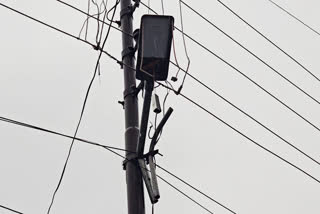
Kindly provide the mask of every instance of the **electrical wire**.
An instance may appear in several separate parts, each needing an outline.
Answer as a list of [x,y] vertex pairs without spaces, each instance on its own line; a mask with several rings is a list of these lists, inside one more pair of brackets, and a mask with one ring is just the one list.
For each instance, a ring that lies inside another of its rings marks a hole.
[[[86,23],[85,39],[86,41],[87,39],[88,27],[89,27],[88,24],[89,26],[89,22],[87,21]],[[88,0],[88,7],[87,14],[89,14],[90,10],[90,0]],[[89,19],[89,15],[87,15],[87,20],[88,20],[90,20]],[[80,35],[79,36],[80,38]]]
[[[85,40],[79,38],[71,34],[61,30],[48,24],[43,22],[28,15],[12,8],[1,3],[0,2],[0,6],[2,6],[17,13],[26,17],[30,19],[46,26],[57,31],[82,42],[88,44],[93,47],[95,46],[91,43]],[[182,194],[189,199],[209,212],[213,213],[199,203],[186,194],[184,193],[173,185],[171,184],[163,178],[157,175],[160,179]],[[123,63],[107,52],[101,49],[99,49],[99,50],[108,55],[108,56],[119,64],[121,64]],[[112,147],[107,148],[106,146],[102,146],[104,148],[118,156],[124,159],[126,159],[124,156],[110,149]],[[90,141],[82,140],[84,139],[76,138],[72,137],[72,139],[81,141],[89,143]],[[90,143],[92,145],[96,146],[100,146],[99,144],[94,143]],[[39,131],[41,129],[43,129],[39,127]],[[131,66],[125,65],[129,67]],[[60,2],[62,1],[57,0]],[[72,136],[67,136],[70,137]]]
[[236,212],[214,199],[210,196],[205,193],[192,185],[184,180],[173,173],[157,164],[156,165],[157,167],[171,176],[183,183],[197,192],[204,196],[210,200],[215,203],[232,213],[236,214]]
[[[83,24],[80,30],[78,38],[79,37],[80,37],[83,30],[86,25],[85,37],[85,40],[87,40],[87,32],[88,22],[90,17],[89,15],[91,14],[87,14],[87,16],[84,22],[83,23]],[[100,12],[92,15],[90,15],[95,17],[96,16],[102,15],[100,14],[104,13],[104,10]],[[97,18],[97,20],[101,20],[99,19]],[[97,44],[99,43],[97,42],[96,42]],[[103,24],[102,26],[104,26]],[[90,0],[89,1],[90,3]]]
[[2,208],[10,211],[18,214],[23,214],[23,213],[13,209],[7,207],[2,205],[0,205],[0,208]]
[[193,75],[189,75],[190,79],[191,78],[203,86],[218,97],[240,112],[253,121],[272,134],[295,150],[309,159],[318,165],[320,165],[320,162],[314,158],[309,155],[301,149],[296,146],[288,140],[284,138],[279,134],[275,131],[273,130],[269,127],[265,125],[257,119],[239,107],[223,96],[210,87],[194,76]]
[[[207,85],[198,79],[194,76],[190,74],[187,75],[189,76],[203,86],[219,97],[232,106],[260,125],[267,130],[273,134],[299,152],[315,162],[315,163],[319,164],[319,162],[308,155],[300,149],[295,146],[287,140],[286,140],[266,126],[244,111],[242,110],[231,102],[215,91]],[[92,44],[84,40],[79,39],[76,37],[70,34],[64,32],[51,26],[48,27],[50,27],[72,37],[77,39],[90,45],[93,46]],[[106,54],[112,59],[116,61],[118,62],[116,63],[121,63],[121,62],[107,52],[106,51],[102,51]],[[305,120],[307,119],[303,118],[300,114],[298,116]],[[182,71],[186,72],[185,70],[181,68]],[[178,66],[172,62],[171,63],[176,66]],[[311,122],[307,121],[305,121],[309,123]],[[2,5],[1,2],[0,5]],[[167,87],[166,87],[167,89],[169,88]]]
[[[16,125],[44,132],[71,139],[73,139],[73,136],[61,133],[62,132],[59,132],[44,128],[38,126],[23,122],[15,120],[5,117],[0,116],[0,121]],[[91,145],[92,145],[104,148],[109,150],[117,150],[126,152],[131,153],[135,153],[135,151],[129,151],[124,149],[111,146],[101,145],[103,144],[96,143],[92,141],[87,140],[76,137],[75,140]]]
[[[209,53],[214,56],[221,61],[227,65],[246,79],[255,85],[274,99],[289,110],[295,114],[310,125],[316,129],[320,132],[320,128],[313,123],[309,120],[304,117],[285,103],[278,98],[259,84],[252,79],[230,63],[212,51],[204,45],[196,40],[187,34],[185,32],[184,35],[200,47],[207,51]],[[180,33],[184,33],[179,28],[175,27],[175,29],[179,31]],[[154,13],[156,14],[158,13],[151,8],[150,10]],[[177,66],[174,62],[170,61],[170,63],[176,66]],[[148,6],[143,3],[144,2],[139,2],[146,7]],[[179,68],[185,72],[187,71],[185,70],[180,67]]]
[[[282,137],[270,128],[263,124],[259,121],[238,107],[208,86],[194,76],[189,73],[178,65],[171,61],[170,60],[171,63],[180,69],[193,79],[209,90],[220,98],[239,111],[265,129],[274,135],[282,141],[303,155],[318,165],[320,165],[320,162],[316,160],[306,153],[302,151],[302,150],[295,146],[290,142]],[[306,122],[315,128],[320,132],[320,128],[315,125],[300,114],[286,104],[257,83],[251,79],[239,70],[229,63],[225,61],[226,63],[245,77],[269,95],[275,99],[281,104],[294,113]],[[189,38],[193,40],[193,38]],[[199,43],[199,45],[203,45],[201,44]],[[185,36],[189,37],[188,35]],[[196,43],[197,41],[194,40]],[[207,47],[202,46],[205,48]],[[179,89],[178,92],[176,93],[179,93]]]
[[192,11],[208,23],[222,33],[231,40],[243,49],[248,53],[266,66],[273,71],[279,76],[297,89],[319,104],[320,104],[320,102],[315,98],[303,89],[279,72],[280,71],[276,69],[269,64],[261,58],[247,48],[231,36],[216,25],[211,21],[205,17],[189,5],[182,0],[179,0]]
[[163,16],[165,12],[164,11],[164,4],[163,0],[161,0],[162,14]]
[[256,141],[251,138],[242,132],[225,121],[221,118],[217,116],[212,112],[207,109],[195,101],[185,95],[181,93],[178,94],[175,90],[161,83],[158,83],[163,87],[168,88],[173,91],[176,92],[174,93],[181,96],[185,99],[199,108],[228,127],[237,133],[251,142],[260,148],[264,150],[270,154],[276,157],[282,161],[286,163],[315,181],[320,184],[320,180],[313,176],[309,173],[282,157],[274,152],[273,152],[260,144]]
[[[103,50],[109,35],[111,27],[110,27],[112,22],[111,22],[108,29],[107,34],[103,42],[97,61],[95,68],[94,73],[90,82],[87,90],[86,93],[82,108],[78,124],[77,125],[74,135],[74,137],[69,148],[67,157],[64,165],[63,168],[59,181],[55,190],[52,197],[51,202],[48,209],[47,214],[49,214],[54,202],[55,198],[56,195],[60,187],[66,170],[67,164],[68,164],[72,149],[74,145],[76,135],[77,135],[82,119],[86,105],[92,85],[96,76],[97,70],[99,66],[100,62],[99,62],[102,55],[102,51],[101,50]],[[115,4],[113,13],[112,18],[113,21],[113,17],[114,18],[117,6],[119,4],[120,0],[117,0],[116,4]]]
[[200,207],[205,210],[209,213],[213,214],[213,212],[209,210],[209,209],[202,205],[194,199],[188,195],[184,192],[182,191],[178,188],[172,184],[162,177],[158,175],[156,175],[158,178],[171,187],[184,196],[196,204]]
[[[168,89],[172,91],[177,95],[181,96],[188,101],[204,111],[214,118],[215,118],[234,131],[254,144],[265,151],[281,160],[302,173],[313,180],[320,184],[320,180],[313,176],[312,175],[296,165],[287,160],[281,156],[263,146],[256,141],[251,138],[222,119],[204,107],[185,95],[181,93],[179,93],[174,89],[165,85],[160,82],[156,82],[159,84],[163,87]],[[136,69],[128,65],[123,65],[127,66],[133,70],[137,70]],[[152,75],[146,72],[144,73],[152,77]]]
[[282,7],[278,4],[271,0],[266,0],[270,2],[277,7],[283,11],[296,20],[312,31],[318,35],[320,36],[320,33],[309,25],[307,24],[296,16],[289,12],[289,11]]
[[[317,182],[320,183],[320,181],[311,175],[295,165],[280,156],[266,148],[262,146],[244,134],[215,115],[211,112],[192,100],[180,93],[180,95],[201,109],[206,112],[213,117],[217,119],[236,132],[255,144],[262,149],[275,156],[284,162],[290,165],[296,169],[303,173]],[[46,26],[56,30],[69,36],[77,39],[92,46],[94,46],[92,44],[84,40],[82,40],[72,35],[54,27],[47,24],[34,18],[27,15],[21,12],[7,6],[1,3],[0,4],[0,5],[20,14],[29,18]],[[122,63],[118,59],[107,52],[103,51],[106,54],[112,59],[118,63]],[[176,91],[169,87],[158,82],[158,84],[159,84],[164,87],[175,92],[176,94]],[[124,157],[121,154],[120,157]],[[125,65],[129,67],[131,66],[127,65]],[[132,68],[130,68],[134,70],[136,69]]]
[[112,25],[111,25],[105,21],[100,20],[95,17],[94,16],[89,14],[82,10],[68,3],[61,0],[56,0],[56,1],[77,11],[98,21],[109,26],[114,29],[127,35],[133,37],[133,35],[129,33],[125,32],[118,28]]
[[185,79],[189,71],[190,63],[191,62],[189,57],[186,44],[185,40],[185,36],[183,24],[183,19],[182,10],[181,1],[179,0],[180,21],[181,25],[182,34],[184,49],[187,60],[187,66],[185,74],[183,78],[182,84],[180,86],[178,90],[180,92],[182,89],[184,85]]
[[267,41],[284,54],[292,60],[303,69],[307,72],[314,78],[319,81],[320,81],[320,78],[318,77],[301,63],[295,58],[279,46],[265,35],[260,31],[252,25],[249,23],[242,17],[228,6],[226,4],[219,0],[216,1],[219,3],[233,14],[243,22],[249,27],[257,33]]

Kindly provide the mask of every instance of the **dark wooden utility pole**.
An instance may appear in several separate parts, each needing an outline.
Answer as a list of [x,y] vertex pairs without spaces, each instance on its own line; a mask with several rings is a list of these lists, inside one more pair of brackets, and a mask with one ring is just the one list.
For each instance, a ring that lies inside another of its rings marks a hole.
[[[122,42],[123,50],[122,52],[124,68],[123,66],[124,74],[124,94],[125,128],[125,149],[128,151],[136,151],[139,137],[139,127],[138,104],[138,97],[132,94],[132,90],[136,88],[136,83],[135,70],[131,69],[135,67],[135,63],[134,56],[128,52],[133,46],[133,39],[131,36],[133,31],[132,22],[132,13],[128,12],[131,7],[131,0],[120,0],[121,6],[121,10],[120,14],[121,18],[121,26],[124,33],[122,33]],[[145,214],[144,192],[141,171],[137,163],[128,160],[125,164],[126,172],[127,194],[128,214]],[[135,154],[126,152],[126,158],[130,160]]]

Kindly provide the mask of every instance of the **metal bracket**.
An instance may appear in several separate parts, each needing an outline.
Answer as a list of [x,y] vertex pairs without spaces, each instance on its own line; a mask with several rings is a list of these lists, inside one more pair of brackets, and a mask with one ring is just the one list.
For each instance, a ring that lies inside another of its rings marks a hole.
[[128,47],[124,49],[124,51],[123,49],[121,53],[122,55],[122,60],[126,57],[128,56],[133,57],[134,57],[135,51],[136,53],[136,48],[132,47]]
[[137,96],[142,89],[143,89],[144,85],[143,81],[141,81],[139,85],[137,86],[139,87],[131,86],[128,90],[127,88],[124,92],[124,99],[128,96],[130,95],[135,96]]

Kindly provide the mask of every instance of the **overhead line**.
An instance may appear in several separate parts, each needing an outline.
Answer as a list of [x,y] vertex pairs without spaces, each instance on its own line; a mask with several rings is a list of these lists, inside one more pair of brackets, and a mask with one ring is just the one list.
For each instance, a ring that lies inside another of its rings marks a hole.
[[[13,124],[16,125],[28,128],[33,129],[44,132],[67,138],[72,139],[73,139],[73,136],[69,135],[59,132],[44,128],[34,125],[15,120],[5,117],[0,116],[0,121]],[[110,146],[105,145],[97,143],[87,140],[81,138],[75,137],[74,139],[81,142],[91,145],[101,147],[109,150],[117,150],[131,153],[135,153],[135,151],[129,151],[121,148]]]
[[[247,113],[242,110],[238,107],[233,104],[218,93],[215,91],[210,87],[200,80],[175,63],[171,61],[169,62],[181,70],[201,85],[203,86],[218,96],[231,105],[250,118],[254,120],[256,120],[251,116]],[[290,107],[277,98],[272,95],[271,96],[287,108],[292,112],[319,131],[320,133],[320,128],[315,125],[310,121]],[[61,1],[62,0],[56,0],[82,13],[86,15],[87,15],[87,13],[71,5]],[[260,122],[258,121],[254,121],[256,122],[260,125],[261,125],[273,134],[278,135],[273,131],[269,128],[264,125]],[[197,43],[198,42],[188,35],[184,33],[187,37]],[[152,12],[156,13],[157,12],[151,9],[153,8],[150,8]],[[118,31],[123,32],[123,31],[117,28],[116,28]],[[280,140],[286,141],[287,144],[289,142],[288,141],[283,139]],[[95,17],[91,17],[91,18],[99,20]],[[133,35],[129,34],[129,36],[133,37]],[[307,157],[312,160],[314,158]],[[320,162],[316,161],[314,161],[318,164]],[[198,45],[202,46],[203,45],[199,43]],[[296,149],[302,151],[301,149],[295,148]],[[267,91],[266,93],[270,95]],[[103,24],[107,24],[109,23],[105,23]],[[296,147],[294,146],[292,145],[292,147]],[[140,3],[143,4],[143,2]],[[205,48],[204,45],[203,48]]]
[[[46,26],[62,33],[78,40],[88,44],[93,47],[95,48],[95,45],[87,41],[77,37],[73,35],[59,29],[41,21],[23,13],[19,11],[0,3],[0,6],[2,6],[7,8],[11,10],[37,22]],[[163,178],[157,175],[160,179],[182,194],[190,200],[192,201],[209,212],[212,213],[212,212],[186,194],[167,181]],[[111,152],[120,157],[125,158],[125,157],[117,152],[116,152],[111,149],[115,149],[114,147],[104,146],[100,146]],[[103,50],[100,50],[104,53],[108,55],[108,56],[119,64],[122,64],[122,62],[118,60],[107,52]],[[99,146],[101,145],[94,143],[88,143],[91,141],[87,141],[79,138],[74,138],[77,140],[91,144],[92,145]],[[72,136],[68,136],[68,137],[73,138]],[[39,131],[41,129],[40,127]]]
[[277,7],[286,13],[299,22],[312,31],[320,36],[320,33],[316,30],[307,24],[296,16],[289,12],[289,11],[282,7],[278,4],[271,0],[267,0]]
[[215,203],[232,213],[236,214],[236,212],[232,210],[228,207],[222,204],[208,195],[197,188],[193,186],[189,183],[184,180],[173,173],[157,164],[156,165],[156,166],[171,176],[188,186],[199,193]]
[[100,59],[102,55],[102,50],[103,50],[107,40],[108,39],[111,27],[110,27],[115,15],[116,10],[120,0],[117,0],[115,4],[111,22],[110,21],[109,27],[101,48],[100,48],[98,43],[97,45],[99,50],[100,50],[98,58],[96,64],[93,76],[92,77],[86,92],[85,99],[84,99],[80,116],[75,132],[70,146],[68,152],[63,168],[59,181],[55,190],[53,194],[51,202],[47,211],[47,214],[49,214],[53,205],[55,198],[56,195],[61,185],[71,154],[73,146],[74,146],[75,139],[79,129],[82,120],[89,94],[95,78],[96,76],[97,71],[100,64]]
[[313,77],[317,80],[320,81],[320,78],[307,68],[295,58],[291,55],[288,53],[278,45],[269,38],[256,28],[247,21],[223,2],[219,0],[216,1],[219,3],[233,14],[243,22],[249,27],[262,37],[271,44],[288,57],[292,60]]
[[99,50],[106,54],[106,55],[114,60],[119,64],[121,64],[121,61],[117,61],[118,60],[107,52],[108,51],[103,50],[102,51],[100,47],[98,47],[92,43],[89,42],[76,36],[69,33],[54,26],[46,23],[40,20],[30,16],[25,13],[22,12],[8,6],[1,3],[0,2],[0,6],[4,7],[27,18],[32,20],[45,26],[63,34],[70,37],[87,44],[88,45],[90,45],[95,50]]
[[[221,122],[234,131],[248,140],[253,143],[260,148],[271,154],[279,159],[284,162],[296,169],[315,181],[320,184],[320,180],[315,177],[301,168],[292,163],[274,152],[273,152],[260,144],[237,129],[210,111],[180,92],[179,92],[172,88],[165,85],[160,82],[157,81],[157,83],[163,87],[172,91],[177,95],[179,95],[204,111]],[[131,66],[124,64],[122,64],[129,67],[133,70],[137,70],[136,69],[131,67]],[[152,75],[146,72],[143,72],[147,75],[152,76]]]
[[[53,134],[64,137],[73,139],[73,137],[69,135],[64,134],[54,131],[36,126],[26,123],[0,116],[0,121],[1,121],[21,126],[34,129],[45,132]],[[101,144],[92,142],[93,141],[85,140],[80,138],[76,138],[74,139],[88,144],[94,146],[100,147],[105,149],[124,159],[126,159],[124,156],[113,150],[117,150],[124,151],[132,153],[136,153],[135,152],[127,151],[123,149],[110,146],[106,146]],[[180,190],[163,178],[159,176],[158,175],[159,178],[176,190],[195,203],[207,211],[211,213],[213,213],[212,212],[196,201],[186,194]],[[3,208],[15,212],[15,211],[8,208],[0,205]],[[24,214],[17,211],[16,212],[17,213],[22,214]],[[192,187],[192,186],[193,185],[189,184],[188,185]],[[216,202],[217,203],[213,198],[212,201]]]
[[[276,156],[277,157],[290,165],[298,170],[302,172],[306,175],[319,183],[320,183],[320,181],[308,173],[296,166],[290,162],[286,160],[280,156],[267,149],[259,144],[255,144],[257,145],[261,148]],[[230,128],[237,132],[249,140],[255,143],[257,143],[256,142],[239,131],[218,117],[213,114],[213,113],[194,102],[193,104],[197,105],[200,108],[212,116],[216,118],[220,121],[222,122]],[[106,54],[112,59],[118,63],[121,64],[122,62],[117,59],[117,58],[105,51],[102,51]],[[169,89],[170,90],[174,91],[174,89],[172,89],[160,83],[158,84],[160,84],[164,87]],[[90,46],[95,46],[89,42],[82,40],[86,43],[92,45]],[[73,37],[77,39],[79,39],[78,38],[70,34]],[[30,18],[32,19],[39,22],[40,21],[33,19],[35,18]],[[1,6],[5,6],[1,3],[0,4]],[[184,96],[185,100],[186,99],[188,98]],[[22,12],[16,11],[14,11],[20,13]],[[61,32],[62,31],[58,29],[58,31],[59,31]],[[132,68],[130,68],[134,70],[136,69]],[[192,102],[192,100],[188,100],[191,102]],[[182,96],[181,92],[180,95]],[[8,7],[6,5],[7,9]],[[11,8],[9,8],[9,9],[13,9]],[[49,27],[53,28],[50,26],[49,26]],[[127,64],[126,66],[128,66]],[[320,132],[320,129],[319,130]]]
[[[287,140],[282,137],[281,136],[281,135],[277,133],[267,126],[265,125],[257,119],[252,116],[248,113],[233,103],[222,95],[217,92],[212,88],[207,85],[203,82],[191,74],[188,74],[188,76],[210,91],[211,92],[227,103],[240,112],[265,129],[278,138],[282,141],[287,144],[294,149],[312,161],[317,164],[320,165],[320,162],[315,159],[293,144]],[[176,64],[172,62],[174,65]],[[181,70],[183,71],[182,67]]]
[[168,89],[173,91],[176,94],[181,96],[185,99],[199,108],[205,112],[218,120],[231,129],[239,134],[260,148],[271,154],[296,169],[315,181],[320,184],[320,180],[310,174],[304,170],[287,160],[274,152],[273,152],[260,144],[259,143],[240,131],[236,128],[231,125],[219,117],[215,115],[215,114],[204,107],[190,98],[185,95],[181,93],[177,93],[177,91],[163,84],[158,82],[161,86]]
[[[319,104],[320,104],[320,102],[315,98],[303,89],[293,82],[286,77],[282,74],[276,69],[269,64],[260,57],[247,48],[231,36],[216,25],[211,21],[205,17],[193,8],[182,0],[179,1],[181,2],[192,11],[204,20],[223,34],[239,46],[247,52],[254,57],[259,61],[269,68],[286,81],[300,91]],[[319,82],[320,80],[320,79],[316,78]],[[308,73],[310,73],[314,76],[311,72]]]
[[[224,63],[237,72],[245,78],[255,85],[274,99],[289,110],[295,114],[310,125],[316,129],[320,132],[320,128],[316,126],[316,125],[289,106],[274,95],[262,86],[256,82],[248,76],[242,72],[237,68],[227,61],[215,53],[199,42],[190,36],[188,34],[184,33],[186,37],[188,38],[202,48],[212,55],[214,56]],[[180,33],[183,33],[179,28],[175,27]],[[152,10],[150,11],[155,12],[153,13],[157,14],[156,11]],[[187,71],[181,68],[182,71],[185,72]],[[175,65],[175,63],[171,61],[171,63]],[[144,4],[141,2],[142,5],[146,5]]]
[[23,214],[23,213],[13,209],[7,207],[2,205],[0,205],[1,208],[5,209],[18,214]]

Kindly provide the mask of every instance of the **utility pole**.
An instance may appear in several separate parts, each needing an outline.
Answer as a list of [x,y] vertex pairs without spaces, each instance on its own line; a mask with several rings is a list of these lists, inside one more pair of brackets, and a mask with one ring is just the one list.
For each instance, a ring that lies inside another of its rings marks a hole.
[[[125,149],[128,151],[136,151],[139,138],[139,127],[138,104],[138,97],[131,92],[136,88],[136,79],[135,70],[132,69],[135,65],[134,55],[130,54],[130,50],[134,47],[133,43],[133,39],[130,35],[133,33],[132,20],[132,12],[129,11],[132,7],[131,0],[120,0],[121,8],[120,14],[121,18],[122,35],[122,44],[123,48],[122,55],[124,75],[124,100],[125,122]],[[131,160],[133,161],[126,161],[125,165],[126,173],[127,195],[128,214],[145,214],[144,190],[141,171],[137,163],[135,163],[133,159],[136,155],[127,151],[126,156],[127,160]]]

